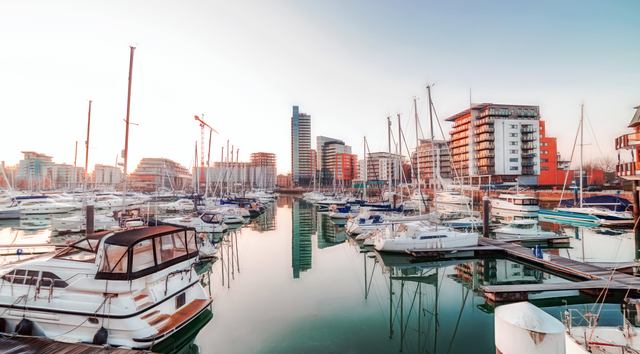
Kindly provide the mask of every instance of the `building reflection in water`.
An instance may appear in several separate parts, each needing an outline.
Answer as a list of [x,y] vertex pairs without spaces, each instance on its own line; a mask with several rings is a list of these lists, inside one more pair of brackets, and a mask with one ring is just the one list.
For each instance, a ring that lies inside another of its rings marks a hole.
[[317,248],[322,249],[343,243],[347,239],[347,235],[343,226],[336,225],[326,213],[317,213],[317,223],[318,227],[317,234]]
[[270,231],[275,230],[277,226],[276,217],[278,208],[274,206],[270,206],[266,208],[264,213],[251,222],[250,227],[253,230],[260,232]]
[[315,215],[314,206],[299,199],[294,199],[292,207],[292,258],[293,278],[296,279],[300,277],[300,273],[311,269],[312,265],[312,234],[314,233]]

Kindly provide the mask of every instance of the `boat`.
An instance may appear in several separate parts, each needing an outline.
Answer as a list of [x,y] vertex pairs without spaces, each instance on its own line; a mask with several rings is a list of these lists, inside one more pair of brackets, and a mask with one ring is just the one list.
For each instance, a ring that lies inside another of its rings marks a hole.
[[228,227],[224,222],[223,214],[216,212],[209,212],[209,211],[197,216],[187,215],[182,217],[168,218],[162,219],[163,223],[193,228],[198,232],[215,233],[221,233],[228,229]]
[[442,221],[442,225],[456,229],[483,229],[483,220],[477,217],[471,216],[469,217],[465,217],[457,219],[451,219]]
[[0,331],[27,336],[40,336],[66,342],[80,342],[161,352],[169,352],[190,344],[199,332],[214,316],[209,308],[212,301],[203,288],[193,267],[198,258],[198,244],[195,230],[167,225],[93,234],[75,242],[53,256],[19,264],[3,275],[0,290],[0,315],[3,325]]
[[450,249],[466,247],[477,246],[479,234],[475,232],[465,232],[457,231],[451,228],[426,224],[422,222],[415,222],[411,223],[395,224],[386,226],[385,232],[382,233],[375,238],[374,245],[375,249],[380,252],[406,252],[410,250],[425,249]]
[[472,201],[471,198],[457,191],[450,190],[444,191],[436,192],[435,202],[438,204],[452,205],[457,206],[470,206]]
[[348,219],[354,215],[352,211],[351,205],[347,204],[347,205],[340,207],[334,205],[329,208],[329,214],[328,214],[331,219]]
[[583,195],[583,145],[584,109],[584,105],[581,105],[580,123],[578,131],[580,134],[580,154],[579,185],[577,188],[577,196],[578,206],[566,207],[559,206],[551,210],[540,210],[539,214],[541,218],[547,221],[575,222],[593,226],[617,226],[632,225],[634,221],[632,213],[627,211],[620,211],[610,210],[605,207],[585,206],[585,199]]
[[[79,214],[61,218],[53,218],[51,221],[52,230],[59,233],[80,232],[86,230],[86,216]],[[94,214],[94,231],[98,231],[107,230],[118,227],[119,223],[114,217],[102,214]]]
[[162,211],[169,213],[174,213],[189,212],[194,210],[194,201],[190,199],[180,199],[173,202],[158,205],[157,208]]
[[78,206],[66,203],[58,202],[53,199],[49,198],[42,199],[29,199],[20,201],[17,205],[17,208],[19,208],[21,215],[32,215],[55,214],[61,214],[68,213],[74,210],[78,210]]
[[16,255],[17,256],[40,254],[54,252],[56,247],[51,242],[51,233],[46,231],[34,233],[24,233],[19,231],[5,230],[0,233],[0,256],[3,257]]
[[554,353],[565,354],[565,326],[554,317],[528,302],[521,302],[500,306],[495,309],[494,326],[496,353],[509,354],[549,354]]
[[491,215],[496,218],[505,221],[510,221],[516,219],[537,219],[539,210],[539,202],[537,198],[532,197],[522,194],[501,194],[496,198],[490,198],[491,208]]
[[509,223],[494,230],[495,234],[497,238],[517,238],[550,237],[557,236],[556,232],[542,231],[537,220],[529,219],[521,219],[519,220],[514,220]]

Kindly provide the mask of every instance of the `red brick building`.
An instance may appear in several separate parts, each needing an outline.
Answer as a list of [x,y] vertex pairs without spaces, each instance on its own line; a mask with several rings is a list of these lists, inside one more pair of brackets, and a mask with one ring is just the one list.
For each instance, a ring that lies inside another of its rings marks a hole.
[[358,166],[357,155],[353,154],[341,153],[337,153],[335,156],[335,168],[336,174],[335,178],[337,182],[347,182],[349,183],[355,179],[356,179],[357,171]]
[[[573,171],[569,171],[559,168],[559,155],[557,149],[557,138],[547,136],[546,131],[545,122],[541,120],[539,121],[540,143],[540,173],[538,177],[538,185],[543,186],[562,186],[566,180],[569,185],[574,178],[574,174]],[[568,172],[569,176],[565,176]]]

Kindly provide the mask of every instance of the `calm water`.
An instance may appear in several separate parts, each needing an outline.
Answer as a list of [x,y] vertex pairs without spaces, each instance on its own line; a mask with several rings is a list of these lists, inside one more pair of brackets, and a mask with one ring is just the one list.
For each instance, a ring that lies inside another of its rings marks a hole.
[[[380,257],[374,252],[362,249],[324,214],[317,213],[312,205],[297,199],[282,196],[275,206],[249,224],[226,235],[221,248],[221,260],[214,264],[204,283],[214,296],[214,318],[196,339],[202,353],[495,353],[494,340],[493,305],[486,302],[478,288],[485,284],[563,282],[567,280],[504,259],[489,259],[410,264],[404,256]],[[571,247],[548,251],[570,258],[591,262],[632,261],[638,258],[635,237],[630,233],[618,233],[544,223],[544,228],[567,234],[571,239]],[[34,222],[0,223],[0,240],[4,243],[29,243],[49,238],[51,243],[63,243],[69,236],[57,237],[49,229],[30,230]],[[568,292],[551,294],[531,294],[532,302],[556,317],[568,306],[582,310],[592,308],[593,299]],[[617,324],[621,322],[620,304],[604,304],[601,324]],[[1,263],[16,257],[1,257]]]
[[[477,289],[482,284],[561,282],[568,281],[507,260],[492,259],[410,264],[405,257],[380,257],[374,252],[365,252],[324,214],[317,213],[311,205],[300,200],[282,197],[275,208],[252,224],[231,234],[223,251],[224,262],[215,263],[210,274],[214,299],[214,319],[201,333],[197,341],[203,353],[495,353],[494,340],[493,305],[488,304]],[[635,240],[632,234],[602,235],[591,230],[555,225],[544,226],[561,230],[571,236],[571,249],[552,250],[562,255],[577,259],[602,262],[634,260],[636,256]],[[568,292],[552,294],[532,294],[533,302],[557,318],[566,305],[583,310],[592,306],[593,299]],[[601,322],[614,324],[621,321],[620,304],[605,304]]]

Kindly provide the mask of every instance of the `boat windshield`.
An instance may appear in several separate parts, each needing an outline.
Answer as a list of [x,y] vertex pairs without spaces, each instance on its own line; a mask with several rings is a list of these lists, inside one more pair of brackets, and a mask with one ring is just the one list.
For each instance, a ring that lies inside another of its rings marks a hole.
[[533,223],[516,223],[512,225],[513,228],[518,229],[533,229],[536,225]]
[[83,238],[65,248],[55,255],[54,258],[76,261],[87,262],[94,262],[97,251],[97,248],[102,238],[107,232],[100,233]]
[[538,200],[536,199],[514,199],[514,204],[519,205],[538,205]]
[[178,228],[172,228],[160,233],[142,230],[128,238],[121,235],[117,238],[112,238],[105,241],[105,252],[95,279],[132,280],[147,275],[197,256],[198,250],[195,230]]

